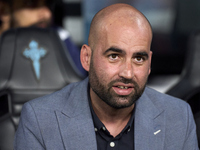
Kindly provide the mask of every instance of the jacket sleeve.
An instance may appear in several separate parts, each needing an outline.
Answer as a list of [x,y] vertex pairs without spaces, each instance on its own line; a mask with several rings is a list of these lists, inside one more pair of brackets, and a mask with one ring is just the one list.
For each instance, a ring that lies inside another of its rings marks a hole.
[[188,121],[187,119],[188,123],[187,121],[188,125],[187,134],[183,148],[183,150],[199,150],[198,145],[197,138],[196,129],[196,125],[194,121],[193,114],[192,114],[190,106],[188,105],[187,109],[188,115]]
[[30,104],[29,103],[25,103],[27,104],[24,104],[21,114],[20,121],[18,128],[15,135],[14,146],[14,150],[44,150],[45,148],[41,133],[38,123],[37,118],[35,114],[34,110]]

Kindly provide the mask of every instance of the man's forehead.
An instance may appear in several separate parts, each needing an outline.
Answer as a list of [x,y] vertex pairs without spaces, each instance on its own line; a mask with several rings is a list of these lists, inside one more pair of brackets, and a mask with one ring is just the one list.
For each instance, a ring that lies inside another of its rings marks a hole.
[[118,44],[134,46],[140,44],[138,45],[142,45],[147,42],[151,42],[151,37],[152,39],[151,32],[148,28],[147,28],[139,26],[140,25],[129,23],[131,24],[125,23],[116,23],[114,21],[112,25],[109,24],[103,28],[102,29],[101,35],[100,38],[101,40],[99,40],[100,42],[102,39],[105,43],[116,44],[116,43]]

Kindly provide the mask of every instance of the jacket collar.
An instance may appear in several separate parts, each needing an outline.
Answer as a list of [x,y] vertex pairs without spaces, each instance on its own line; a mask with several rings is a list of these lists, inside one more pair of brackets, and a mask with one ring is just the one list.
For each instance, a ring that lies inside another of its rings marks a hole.
[[[93,122],[89,106],[88,99],[88,94],[87,90],[88,84],[88,78],[87,78],[81,82],[76,84],[71,91],[67,101],[63,108],[61,112],[56,110],[56,113],[64,145],[65,145],[65,149],[87,149],[96,150],[97,148],[96,138],[94,128]],[[162,108],[161,104],[157,103],[149,97],[145,92],[150,89],[146,88],[143,94],[137,102],[137,106],[135,112],[135,135],[134,137],[135,149],[145,150],[152,149],[157,150],[161,150],[164,144],[165,130],[165,117]]]
[[68,100],[64,106],[62,110],[62,113],[69,117],[74,117],[81,114],[85,112],[85,113],[89,113],[88,108],[89,108],[88,97],[87,89],[88,87],[88,78],[87,78],[79,83],[75,84],[73,88],[70,92],[70,94],[68,98],[67,98]]
[[[165,129],[165,116],[162,104],[158,101],[149,97],[146,92],[150,89],[146,88],[143,94],[139,100],[138,100],[136,105],[135,120],[135,149],[146,150],[150,149],[149,150],[153,149],[155,150],[159,150],[163,149],[164,145]],[[159,97],[155,98],[158,99],[158,98]]]
[[63,141],[63,144],[66,150],[79,149],[86,149],[95,150],[97,149],[96,136],[95,134],[93,122],[90,110],[88,101],[87,87],[88,83],[88,79],[86,79],[81,82],[76,84],[77,85],[74,84],[73,88],[70,92],[70,96],[67,98],[66,103],[63,108],[62,111],[57,111],[55,112],[57,117],[58,123],[60,129],[60,133]]

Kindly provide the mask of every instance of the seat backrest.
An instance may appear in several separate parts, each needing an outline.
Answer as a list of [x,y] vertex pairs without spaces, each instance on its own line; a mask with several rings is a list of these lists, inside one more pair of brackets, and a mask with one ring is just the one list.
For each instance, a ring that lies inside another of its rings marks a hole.
[[[30,28],[19,28],[10,30],[2,34],[0,40],[0,148],[5,147],[5,139],[9,139],[8,135],[14,135],[14,133],[8,133],[10,131],[12,132],[15,131],[18,124],[21,110],[24,103],[30,100],[53,92],[60,89],[71,82],[75,82],[79,81],[83,79],[76,68],[66,48],[63,44],[56,32],[52,29]],[[4,131],[7,127],[9,131]],[[8,141],[7,145],[11,144]],[[7,133],[7,136],[3,134]]]
[[193,91],[200,87],[200,59],[199,61],[200,55],[200,32],[197,32],[191,36],[188,42],[188,46],[185,65],[181,74],[181,77],[178,83],[174,86],[168,91],[167,90],[167,94],[186,100],[193,95],[191,95],[193,92]]
[[187,57],[186,61],[185,66],[181,75],[180,81],[168,91],[166,93],[168,94],[182,99],[189,103],[193,112],[194,117],[197,127],[197,133],[199,145],[200,147],[200,32],[197,32],[191,36],[188,43],[188,49],[186,57]]

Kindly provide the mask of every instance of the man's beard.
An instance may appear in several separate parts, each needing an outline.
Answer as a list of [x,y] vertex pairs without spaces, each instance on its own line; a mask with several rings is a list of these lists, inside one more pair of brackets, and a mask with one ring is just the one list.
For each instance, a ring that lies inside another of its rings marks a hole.
[[47,20],[42,20],[44,21],[40,21],[31,25],[31,27],[38,27],[43,28],[47,28],[51,26],[51,21]]
[[[97,76],[95,69],[93,65],[93,60],[91,60],[90,68],[89,73],[89,80],[90,86],[97,96],[107,104],[113,108],[118,109],[129,107],[132,105],[139,99],[143,92],[145,88],[146,84],[140,88],[139,86],[134,80],[130,79],[122,78],[114,80],[109,83],[107,88],[106,85],[103,85]],[[134,92],[128,95],[119,95],[115,93],[112,89],[112,85],[117,82],[120,82],[126,84],[133,84],[134,86]],[[120,103],[119,101],[124,101],[124,103]]]

